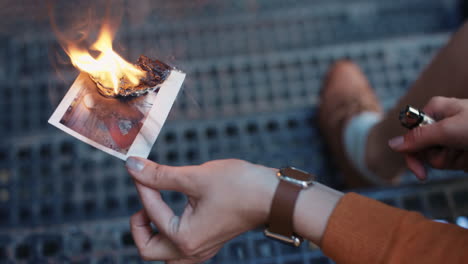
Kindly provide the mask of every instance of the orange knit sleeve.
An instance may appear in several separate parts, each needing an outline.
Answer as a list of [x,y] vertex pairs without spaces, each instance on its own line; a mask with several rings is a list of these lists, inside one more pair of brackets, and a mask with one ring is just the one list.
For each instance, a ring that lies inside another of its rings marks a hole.
[[357,263],[361,264],[388,263],[423,263],[427,264],[436,263],[468,263],[468,230],[451,224],[438,223],[425,218],[420,214],[391,207],[379,202],[354,193],[344,195],[331,215],[321,243],[323,252],[338,264]]

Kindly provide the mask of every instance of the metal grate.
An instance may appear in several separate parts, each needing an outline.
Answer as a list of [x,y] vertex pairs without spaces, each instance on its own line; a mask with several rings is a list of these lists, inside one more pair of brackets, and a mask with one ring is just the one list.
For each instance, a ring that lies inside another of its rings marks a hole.
[[[184,94],[179,97],[170,116],[172,120],[210,119],[257,113],[297,109],[315,105],[321,86],[322,78],[331,63],[342,58],[349,58],[359,63],[367,74],[379,97],[387,109],[400,97],[437,50],[447,41],[448,35],[442,34],[387,41],[377,41],[366,44],[339,45],[325,48],[300,50],[272,54],[267,56],[259,55],[245,56],[203,61],[192,61],[182,68],[189,74],[184,85]],[[39,77],[26,77],[18,82],[6,82],[4,99],[0,100],[0,106],[5,110],[0,113],[0,122],[12,129],[0,131],[2,135],[25,135],[42,130],[51,131],[46,122],[52,110],[49,102],[53,101],[57,104],[69,86],[45,74]],[[68,78],[70,83],[75,75],[71,74]],[[15,112],[14,117],[10,111]]]
[[[122,162],[93,148],[75,140],[62,133],[51,138],[48,134],[21,141],[14,141],[3,146],[0,157],[0,200],[1,213],[0,226],[23,226],[40,225],[90,219],[101,219],[111,216],[130,215],[138,205],[137,195],[132,181],[125,170]],[[150,158],[167,165],[195,164],[214,159],[229,158],[241,158],[270,166],[291,164],[315,172],[319,175],[327,175],[324,161],[320,153],[324,147],[320,144],[313,144],[318,136],[312,111],[302,110],[260,115],[249,117],[207,121],[179,122],[169,123],[163,130]],[[184,205],[186,199],[177,193],[167,193],[165,197],[175,207]]]
[[[448,5],[435,0],[422,3],[416,0],[378,4],[374,2],[352,3],[345,5],[323,5],[319,8],[313,3],[307,8],[290,6],[289,8],[262,14],[237,14],[236,16],[217,19],[205,17],[184,21],[178,20],[165,23],[158,20],[158,15],[148,17],[145,21],[145,25],[135,28],[122,29],[119,34],[120,40],[126,49],[122,51],[131,59],[135,59],[142,53],[163,59],[166,61],[177,60],[177,65],[196,59],[216,59],[222,56],[235,56],[253,54],[265,54],[294,49],[301,49],[326,45],[419,34],[450,31],[454,29],[459,21],[451,22],[457,11],[457,4]],[[51,34],[50,30],[47,26],[47,31],[34,34],[29,34],[16,37],[5,43],[10,50],[7,63],[14,76],[25,78],[43,76],[45,71],[51,71],[47,51],[50,46],[57,46],[55,38]]]
[[[323,76],[334,61],[345,58],[351,59],[359,64],[367,74],[379,97],[387,108],[393,104],[406,90],[411,83],[437,50],[447,41],[447,35],[443,34],[407,39],[395,39],[391,41],[377,41],[366,44],[358,44],[340,45],[318,49],[297,50],[292,52],[277,53],[267,56],[256,55],[219,59],[215,62],[207,61],[197,61],[186,65],[187,70],[193,77],[189,77],[186,83],[185,90],[189,96],[183,97],[179,100],[173,113],[173,118],[178,119],[190,118],[195,119],[273,111],[279,111],[299,107],[304,107],[316,103],[322,83]],[[198,105],[193,105],[192,99]]]
[[[45,262],[50,263],[142,263],[135,249],[129,228],[128,218],[109,218],[104,221],[86,221],[73,224],[54,225],[39,229],[26,228],[19,230],[4,230],[0,235],[0,255],[4,261],[31,263]],[[454,223],[458,218],[468,216],[468,179],[443,182],[431,184],[365,191],[362,194],[382,201],[391,205],[410,210],[416,210],[431,218],[444,219]],[[289,247],[265,238],[260,231],[252,231],[238,237],[225,245],[218,255],[206,263],[259,263],[284,264],[307,263],[332,263],[319,250],[304,243],[299,249]]]
[[[157,57],[161,54],[169,54],[161,59],[179,66],[190,74],[185,86],[186,95],[180,97],[172,114],[171,119],[201,119],[290,109],[290,106],[305,107],[313,103],[319,90],[324,72],[334,60],[345,57],[358,61],[366,70],[382,98],[394,98],[401,94],[431,56],[447,40],[445,36],[423,37],[407,40],[396,39],[375,42],[369,45],[347,44],[352,42],[450,30],[455,26],[451,18],[456,17],[457,7],[456,2],[425,1],[422,6],[419,0],[378,3],[374,1],[361,1],[345,4],[321,4],[320,8],[308,1],[308,8],[296,5],[283,8],[280,2],[253,1],[261,5],[281,6],[256,13],[233,13],[236,15],[217,18],[211,17],[180,19],[176,22],[165,23],[154,19],[159,17],[157,12],[147,18],[147,27],[122,29],[120,41],[127,47],[128,58],[137,58],[141,53]],[[76,72],[71,65],[51,65],[50,55],[61,49],[48,29],[48,33],[27,34],[17,37],[5,37],[1,39],[4,49],[0,55],[4,67],[0,68],[0,78],[4,95],[0,101],[0,124],[11,129],[0,131],[1,136],[33,134],[38,131],[52,131],[46,121],[52,110],[52,106],[57,104],[75,77]],[[56,68],[64,75],[56,76]],[[330,44],[339,45],[332,47],[322,47]],[[386,106],[393,103],[385,99]],[[218,4],[207,1],[207,5]],[[179,5],[171,2],[168,6]],[[245,1],[240,6],[251,2]],[[157,7],[164,10],[164,5]]]
[[[317,51],[308,50],[282,53],[267,57],[263,56],[238,57],[234,59],[192,64],[195,69],[190,70],[199,82],[197,87],[190,88],[191,82],[187,82],[186,92],[197,91],[193,99],[199,102],[198,106],[188,104],[188,96],[180,98],[172,114],[172,119],[180,119],[165,126],[150,158],[165,164],[192,164],[220,158],[240,158],[271,166],[286,164],[294,165],[316,173],[329,176],[334,174],[328,167],[321,154],[323,149],[314,120],[313,109],[303,110],[314,106],[314,99],[318,94],[322,74],[333,60],[343,57],[349,57],[358,61],[369,75],[372,83],[378,88],[377,93],[388,104],[389,98],[396,99],[420,69],[446,40],[446,34],[387,42],[378,42],[362,45],[335,46]],[[46,84],[37,82],[39,90],[28,93],[33,87],[28,79],[20,83],[23,88],[13,94],[8,104],[15,113],[14,117],[6,107],[1,122],[13,122],[12,129],[3,132],[14,136],[6,137],[2,146],[0,158],[3,197],[7,197],[0,205],[3,226],[26,226],[65,222],[83,219],[98,219],[113,215],[118,216],[130,214],[138,204],[134,188],[121,163],[102,153],[61,133],[37,132],[46,123],[39,120],[49,117],[46,109],[37,109],[47,104],[48,98],[41,97],[41,89],[46,89]],[[174,194],[167,194],[173,205],[183,204],[184,198]],[[337,180],[328,177],[322,180],[334,185]],[[18,131],[35,132],[27,136],[21,135]],[[113,186],[112,190],[105,190],[101,186]],[[195,120],[179,120],[186,116]]]
[[[383,6],[387,5],[395,8],[413,6],[425,7],[429,5],[436,5],[440,7],[440,11],[444,12],[459,3],[455,0],[447,0],[441,3],[436,1],[431,1],[413,0],[409,1],[399,0],[389,3],[373,0],[355,0],[351,2],[344,0],[294,0],[286,2],[278,0],[248,0],[232,2],[211,0],[200,2],[187,0],[185,1],[159,1],[154,5],[145,5],[144,3],[139,7],[130,1],[126,1],[128,13],[127,14],[128,19],[135,19],[135,14],[154,14],[158,22],[164,22],[172,17],[176,17],[180,20],[207,17],[212,20],[222,18],[226,16],[236,16],[240,14],[253,13],[261,14],[276,11],[284,11],[295,7],[319,9],[326,7],[332,8],[343,5],[353,5],[360,9],[364,9],[370,6]],[[140,8],[147,12],[133,12],[130,10]]]
[[[247,14],[218,19],[214,24],[213,18],[174,23],[163,23],[151,22],[135,30],[130,30],[122,34],[121,40],[128,49],[128,57],[137,58],[144,48],[145,53],[164,54],[169,54],[179,60],[208,59],[206,58],[248,54],[265,54],[283,50],[300,49],[335,44],[385,38],[415,34],[447,31],[453,29],[453,24],[449,22],[456,9],[453,5],[453,12],[441,12],[442,6],[441,2],[430,2],[422,6],[411,1],[404,4],[388,4],[364,3],[333,6],[322,6],[318,8],[312,5],[305,7],[291,7],[285,10],[270,12],[263,14]],[[152,21],[152,16],[147,19]]]
[[[214,159],[240,158],[269,166],[293,165],[323,176],[319,181],[336,186],[335,172],[323,155],[324,146],[315,124],[315,109],[323,75],[331,63],[341,58],[349,58],[361,64],[387,109],[398,99],[437,50],[446,43],[449,35],[433,33],[452,31],[459,22],[457,1],[398,0],[387,3],[371,0],[344,1],[340,0],[296,0],[287,2],[278,0],[209,1],[158,1],[157,9],[148,4],[148,15],[143,19],[147,26],[137,28],[130,12],[126,12],[119,42],[129,49],[123,51],[127,58],[134,59],[141,53],[162,59],[180,67],[189,74],[183,91],[149,158],[164,164],[177,165],[195,164]],[[70,65],[57,67],[63,75],[61,80],[56,74],[47,51],[60,49],[48,29],[45,34],[43,24],[31,25],[31,19],[24,25],[10,24],[28,28],[27,34],[0,36],[0,87],[3,93],[0,102],[0,149],[0,263],[141,263],[128,230],[128,216],[140,208],[137,193],[121,162],[50,127],[46,121],[77,73]],[[366,195],[403,208],[421,211],[427,216],[454,222],[461,216],[468,216],[468,182],[465,178],[454,181],[415,186],[367,191]],[[296,251],[266,239],[256,230],[239,237],[227,244],[211,263],[263,263],[267,264],[330,263],[320,252],[304,246]],[[177,212],[185,205],[186,197],[176,192],[164,192],[163,197]],[[37,9],[29,1],[21,0],[31,10]]]

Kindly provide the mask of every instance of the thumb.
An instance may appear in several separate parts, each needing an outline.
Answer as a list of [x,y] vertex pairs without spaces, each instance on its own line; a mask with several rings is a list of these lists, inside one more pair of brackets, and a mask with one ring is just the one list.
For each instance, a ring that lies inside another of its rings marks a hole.
[[437,96],[433,98],[427,103],[423,109],[424,112],[433,117],[439,120],[445,119],[455,115],[460,112],[460,99],[454,98],[450,98]]
[[406,163],[408,167],[415,175],[420,181],[425,181],[427,178],[427,172],[423,164],[415,155],[416,154],[404,154],[404,156]]
[[394,150],[398,152],[416,152],[432,146],[443,145],[446,141],[442,126],[445,122],[441,121],[430,125],[420,126],[408,131],[405,135],[396,137],[389,140],[388,145]]
[[176,167],[161,165],[143,158],[133,157],[129,157],[126,162],[126,166],[128,171],[136,181],[150,188],[160,190],[170,190],[182,192],[190,195],[192,191],[193,187],[191,183],[191,174],[193,174],[193,170],[190,166]]

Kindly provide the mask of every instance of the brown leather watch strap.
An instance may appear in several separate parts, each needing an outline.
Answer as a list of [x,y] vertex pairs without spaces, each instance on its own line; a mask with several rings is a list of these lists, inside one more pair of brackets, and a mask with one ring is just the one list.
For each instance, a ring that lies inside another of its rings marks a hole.
[[290,237],[294,235],[293,226],[293,215],[296,202],[299,194],[302,189],[300,186],[281,180],[276,190],[271,206],[268,229],[271,232],[282,235],[286,237]]

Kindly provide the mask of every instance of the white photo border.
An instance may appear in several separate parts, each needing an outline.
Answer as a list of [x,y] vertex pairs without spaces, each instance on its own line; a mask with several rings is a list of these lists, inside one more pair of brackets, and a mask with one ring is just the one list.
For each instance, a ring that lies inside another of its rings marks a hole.
[[[126,154],[117,151],[107,147],[77,132],[60,122],[71,104],[83,87],[88,76],[81,76],[87,73],[81,73],[77,78],[56,109],[49,119],[48,123],[60,129],[78,139],[92,146],[118,158],[124,160],[131,156],[135,156],[144,158],[148,157],[155,142],[167,118],[184,81],[186,74],[177,70],[172,70],[167,78],[161,85],[152,106],[147,115],[142,127],[130,147]],[[148,139],[142,135],[150,135]]]

